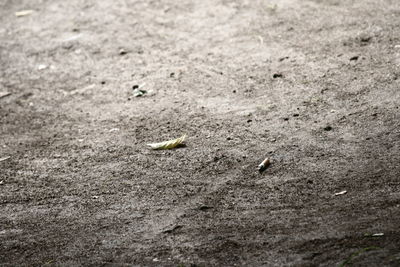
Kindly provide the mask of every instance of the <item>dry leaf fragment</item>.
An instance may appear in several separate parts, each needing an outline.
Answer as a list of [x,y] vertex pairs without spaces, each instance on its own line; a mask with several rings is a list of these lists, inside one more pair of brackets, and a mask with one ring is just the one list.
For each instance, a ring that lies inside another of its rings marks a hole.
[[163,142],[157,143],[148,144],[151,148],[155,150],[170,149],[175,148],[181,145],[182,145],[185,140],[186,136],[186,134],[181,137],[176,139],[175,139]]
[[15,11],[15,16],[20,17],[29,15],[33,13],[35,11],[33,10],[24,10],[16,12]]
[[48,68],[48,66],[44,64],[40,64],[40,66],[39,64],[37,68],[39,69],[37,70],[43,70]]

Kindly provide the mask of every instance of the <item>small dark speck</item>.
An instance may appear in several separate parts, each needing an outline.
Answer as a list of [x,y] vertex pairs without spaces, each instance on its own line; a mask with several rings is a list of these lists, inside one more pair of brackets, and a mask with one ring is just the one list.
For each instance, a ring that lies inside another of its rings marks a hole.
[[372,38],[373,37],[368,36],[363,37],[361,38],[361,42],[365,42],[363,43],[370,42]]
[[248,122],[246,123],[249,123],[253,121],[250,119],[246,121]]
[[106,81],[101,81],[102,86],[103,85],[106,84]]
[[360,56],[354,56],[350,58],[350,61],[357,61],[359,57]]
[[171,72],[170,75],[171,78],[175,77],[175,73],[173,72]]
[[236,93],[236,90],[231,91],[234,93]]
[[300,114],[297,113],[293,114],[293,117],[299,117],[299,115]]
[[232,138],[231,137],[227,137],[226,140],[232,140]]
[[288,121],[290,119],[286,117],[282,119],[285,121]]
[[327,131],[331,131],[333,128],[331,126],[327,126],[323,128],[325,129],[323,130]]
[[127,51],[123,50],[125,49],[120,49],[119,51],[119,55],[123,55],[127,54]]
[[211,209],[213,209],[213,207],[211,206],[203,205],[199,207],[199,210],[204,211]]
[[275,73],[274,75],[273,73],[273,78],[282,78],[283,76],[283,74],[279,73]]
[[132,98],[127,98],[128,101],[132,100],[130,99]]
[[134,90],[139,88],[139,85],[133,85],[132,88]]

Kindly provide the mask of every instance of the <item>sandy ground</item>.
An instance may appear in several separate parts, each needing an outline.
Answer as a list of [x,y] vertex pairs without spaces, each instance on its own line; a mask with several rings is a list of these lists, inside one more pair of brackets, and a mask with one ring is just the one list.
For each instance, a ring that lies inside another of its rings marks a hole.
[[[1,0],[0,6],[0,123],[0,266],[337,266],[341,264],[357,266],[400,266],[400,2],[396,0],[201,0],[119,0],[115,1]],[[186,147],[167,151],[152,151],[145,144],[179,137],[187,133]],[[257,165],[267,156],[271,158],[271,167],[261,174],[257,173]],[[144,97],[134,97],[133,85],[143,85]],[[30,15],[16,16],[15,11],[34,10]]]

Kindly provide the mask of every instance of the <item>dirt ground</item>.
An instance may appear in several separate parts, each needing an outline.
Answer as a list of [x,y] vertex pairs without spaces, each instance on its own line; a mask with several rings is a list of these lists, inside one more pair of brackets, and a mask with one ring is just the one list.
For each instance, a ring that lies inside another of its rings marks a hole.
[[[357,266],[400,266],[400,2],[396,0],[132,0],[71,1],[51,0],[1,0],[0,8],[0,93],[12,93],[0,98],[0,266],[337,266],[341,264]],[[176,138],[187,133],[186,147],[168,151],[152,151],[145,144]],[[256,167],[267,156],[271,158],[271,167],[261,174]],[[136,98],[131,88],[141,84],[148,94]],[[34,10],[30,15],[16,16],[15,11]]]

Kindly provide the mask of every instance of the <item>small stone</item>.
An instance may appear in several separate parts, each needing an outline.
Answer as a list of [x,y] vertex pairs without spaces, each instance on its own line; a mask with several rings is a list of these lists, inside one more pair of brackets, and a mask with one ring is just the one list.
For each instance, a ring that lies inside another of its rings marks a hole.
[[273,74],[273,76],[274,80],[276,78],[282,78],[283,76],[284,75],[280,73],[277,73]]
[[48,66],[43,64],[39,64],[41,65],[38,65],[38,70],[43,70],[47,68],[48,68]]
[[119,55],[123,55],[127,54],[127,51],[122,48],[119,50]]
[[323,130],[327,131],[331,131],[333,128],[331,126],[327,126],[323,128],[325,129]]
[[370,36],[364,36],[360,38],[361,42],[366,43],[371,41],[372,37]]
[[359,56],[354,56],[350,58],[350,61],[357,61],[359,58]]
[[285,121],[288,121],[289,119],[290,118],[286,117],[282,119]]
[[299,115],[300,114],[297,113],[293,114],[293,117],[299,117]]
[[211,206],[203,205],[199,207],[199,210],[204,211],[211,209],[213,209],[213,207]]

